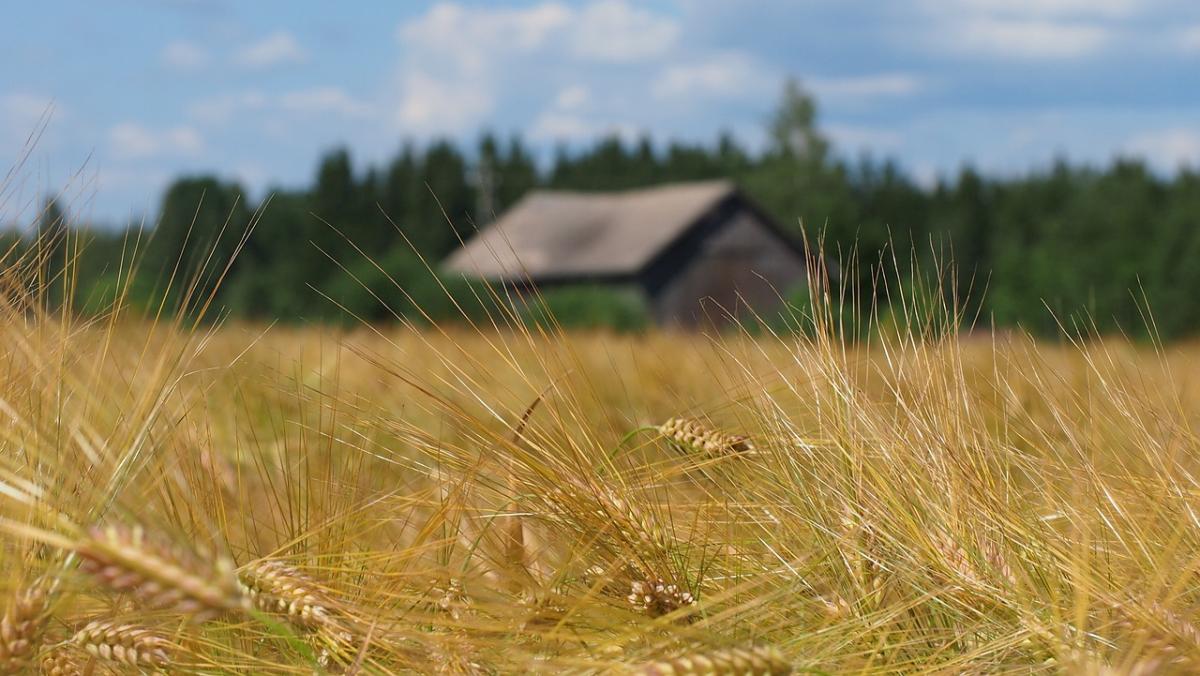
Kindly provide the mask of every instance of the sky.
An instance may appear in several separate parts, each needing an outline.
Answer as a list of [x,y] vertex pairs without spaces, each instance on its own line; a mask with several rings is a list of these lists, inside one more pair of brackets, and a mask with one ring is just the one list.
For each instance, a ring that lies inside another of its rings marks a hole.
[[1010,175],[1045,167],[1056,158],[1099,165],[1118,157],[1141,157],[1163,173],[1200,165],[1200,1],[1187,0],[584,0],[385,2],[185,0],[47,0],[8,4],[0,30],[0,174],[3,208],[18,219],[49,189],[72,194],[79,218],[116,224],[155,212],[165,184],[180,174],[211,173],[242,182],[255,193],[310,183],[320,154],[337,145],[349,148],[359,166],[388,161],[407,138],[420,144],[444,136],[474,146],[482,130],[520,134],[546,158],[559,143],[579,147],[605,134],[710,143],[727,130],[752,149],[764,144],[764,126],[787,78],[796,78],[817,96],[821,126],[844,157],[893,157],[922,184],[953,175],[965,162],[991,174]]

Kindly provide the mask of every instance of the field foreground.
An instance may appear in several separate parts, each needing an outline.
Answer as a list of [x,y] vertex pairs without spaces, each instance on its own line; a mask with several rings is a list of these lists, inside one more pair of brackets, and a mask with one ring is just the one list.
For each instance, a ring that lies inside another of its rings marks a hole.
[[1,673],[122,673],[159,670],[175,673],[514,673],[534,671],[629,673],[1182,673],[1200,670],[1197,423],[1200,419],[1199,351],[1185,346],[1161,352],[1117,343],[1046,347],[1019,336],[898,340],[857,350],[827,339],[676,336],[540,335],[531,332],[351,331],[230,326],[209,330],[120,322],[80,325],[12,310],[0,317],[0,489]]

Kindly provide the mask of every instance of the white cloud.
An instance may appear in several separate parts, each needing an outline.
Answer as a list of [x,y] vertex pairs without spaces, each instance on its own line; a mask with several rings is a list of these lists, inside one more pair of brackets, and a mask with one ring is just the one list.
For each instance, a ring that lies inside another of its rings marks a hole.
[[206,124],[225,124],[239,115],[267,111],[274,113],[286,113],[312,115],[332,115],[345,118],[360,119],[372,117],[377,112],[374,106],[352,96],[340,88],[328,86],[322,86],[288,92],[276,95],[254,90],[225,94],[193,102],[187,109],[193,119]]
[[300,63],[306,60],[307,55],[294,36],[289,33],[281,31],[267,36],[256,42],[247,46],[235,53],[233,60],[235,64],[252,69],[260,69],[289,64]]
[[960,51],[986,54],[994,56],[1027,59],[1066,59],[1082,57],[1097,52],[1109,44],[1113,36],[1112,29],[1096,23],[1030,18],[975,17],[948,29],[954,46]]
[[589,102],[591,97],[590,90],[585,86],[577,84],[566,87],[558,92],[554,103],[555,107],[564,110],[571,110],[578,109],[584,106]]
[[901,97],[914,95],[924,88],[924,82],[915,75],[901,73],[837,78],[815,78],[806,80],[804,84],[812,89],[819,99],[832,101],[872,99],[883,97]]
[[[438,2],[422,14],[400,25],[396,33],[403,53],[396,77],[398,96],[395,120],[403,133],[451,133],[465,131],[483,123],[512,81],[512,73],[535,73],[565,61],[599,64],[624,64],[664,56],[675,47],[681,29],[676,19],[623,0],[594,0],[577,8],[559,0],[547,0],[518,8]],[[566,84],[555,104],[562,110],[578,110],[593,103],[590,92]]]
[[419,132],[429,134],[439,134],[471,131],[493,110],[494,100],[491,94],[481,90],[461,86],[419,73],[412,73],[404,80],[402,98],[396,116],[396,122],[407,132]]
[[439,2],[423,15],[401,26],[398,32],[401,42],[408,48],[438,54],[455,62],[461,68],[474,71],[482,68],[493,58],[509,53],[530,53],[553,44],[582,59],[609,62],[632,62],[664,54],[675,46],[681,30],[678,20],[631,4],[625,0],[596,0],[576,10],[557,0],[521,8],[467,7],[455,2]]
[[522,57],[545,51],[554,36],[562,31],[572,19],[573,11],[560,2],[547,2],[523,8],[467,7],[454,2],[439,2],[422,15],[400,26],[397,34],[404,56],[398,76],[399,99],[395,104],[395,123],[405,133],[451,133],[465,131],[479,125],[494,108],[502,65]]
[[16,125],[24,124],[33,125],[49,112],[56,117],[60,117],[64,114],[61,106],[57,105],[52,99],[44,96],[22,92],[16,92],[0,96],[0,109],[9,123]]
[[574,35],[571,42],[575,54],[584,58],[600,61],[625,63],[640,61],[668,53],[674,46],[682,30],[677,20],[630,4],[624,0],[601,0],[587,5],[577,17]]
[[467,8],[453,2],[441,2],[432,7],[426,14],[401,26],[398,31],[398,36],[403,47],[417,57],[434,57],[467,72],[478,72],[484,69],[491,60],[510,52],[527,53],[536,50],[545,44],[552,33],[566,25],[573,16],[570,9],[558,2],[549,2],[523,9]]
[[280,98],[280,106],[287,111],[315,114],[331,114],[347,117],[359,118],[371,116],[374,111],[371,106],[352,97],[343,90],[336,87],[317,87],[283,94]]
[[178,40],[167,44],[162,53],[162,61],[168,67],[179,70],[194,70],[204,67],[209,61],[209,54],[205,49],[188,41]]
[[170,155],[196,155],[203,149],[203,140],[200,134],[195,128],[188,126],[178,126],[159,130],[155,130],[133,122],[126,122],[114,126],[109,132],[109,142],[115,156],[128,159]]
[[1200,25],[1193,25],[1183,30],[1180,36],[1179,42],[1181,47],[1185,52],[1194,53],[1200,52]]
[[224,124],[240,113],[262,110],[268,106],[269,102],[267,95],[259,91],[252,90],[234,94],[225,94],[200,100],[189,105],[188,110],[189,114],[198,121],[210,124]]
[[1032,60],[1055,60],[1080,58],[1100,52],[1129,34],[1131,20],[1146,7],[1146,0],[959,0],[952,4],[941,0],[921,0],[920,8],[932,19],[933,30],[927,41],[933,47],[1003,59]]
[[[957,9],[985,13],[1029,17],[1094,16],[1112,17],[1125,17],[1136,11],[1144,0],[960,0]],[[940,0],[928,0],[927,4],[936,11],[946,11],[946,4]]]
[[667,66],[650,87],[657,98],[724,98],[749,95],[764,94],[778,86],[779,78],[769,69],[757,63],[747,55],[736,53],[723,53],[702,62]]
[[575,113],[550,110],[544,112],[536,118],[529,130],[529,135],[532,140],[542,142],[576,142],[604,137],[615,136],[627,143],[632,143],[644,134],[645,130],[631,123],[599,122]]
[[1126,153],[1142,157],[1155,166],[1168,170],[1174,170],[1184,167],[1200,167],[1200,129],[1191,129],[1179,127],[1142,133],[1134,136],[1126,143],[1123,149]]
[[14,92],[7,94],[0,94],[0,151],[7,153],[23,147],[28,143],[35,142],[44,149],[47,139],[38,135],[44,125],[51,126],[67,117],[65,108],[49,97],[27,92]]

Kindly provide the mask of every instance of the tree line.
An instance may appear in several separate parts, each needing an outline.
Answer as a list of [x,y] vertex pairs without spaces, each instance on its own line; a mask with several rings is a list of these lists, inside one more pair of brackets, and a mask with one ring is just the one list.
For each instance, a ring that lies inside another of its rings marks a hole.
[[[831,257],[855,259],[838,283],[858,299],[858,314],[886,312],[899,286],[933,288],[983,322],[1055,334],[1062,323],[1085,318],[1091,330],[1147,335],[1149,306],[1155,331],[1174,338],[1200,330],[1200,175],[1190,169],[1165,177],[1136,160],[1118,160],[1103,169],[1061,163],[1017,177],[988,177],[968,166],[930,187],[919,185],[893,161],[837,156],[819,130],[814,100],[797,84],[789,83],[770,123],[767,148],[752,153],[727,134],[708,144],[633,142],[608,137],[579,152],[558,151],[544,170],[521,139],[485,134],[470,152],[448,141],[404,145],[390,162],[358,171],[347,149],[334,150],[322,158],[308,190],[274,190],[260,203],[251,203],[241,186],[210,176],[181,177],[168,187],[151,233],[105,229],[66,232],[64,214],[51,202],[36,223],[48,297],[71,300],[79,312],[100,311],[118,297],[147,309],[197,307],[196,299],[212,297],[210,311],[256,320],[336,321],[439,320],[470,311],[484,291],[463,280],[441,279],[428,272],[472,232],[536,187],[607,191],[678,181],[729,177],[797,237],[821,238]],[[922,278],[942,264],[954,273],[931,281]],[[136,252],[139,262],[132,277],[126,264]],[[69,283],[60,273],[71,260]]]

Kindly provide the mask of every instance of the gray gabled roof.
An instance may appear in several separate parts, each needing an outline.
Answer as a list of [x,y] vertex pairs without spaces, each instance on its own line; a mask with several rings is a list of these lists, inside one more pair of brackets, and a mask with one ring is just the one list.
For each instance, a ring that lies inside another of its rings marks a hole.
[[718,180],[667,185],[644,189],[603,193],[569,192],[540,190],[531,192],[489,226],[480,231],[445,261],[446,270],[496,281],[511,281],[626,276],[635,274],[728,196],[736,192],[733,182]]

